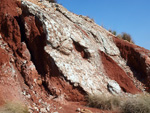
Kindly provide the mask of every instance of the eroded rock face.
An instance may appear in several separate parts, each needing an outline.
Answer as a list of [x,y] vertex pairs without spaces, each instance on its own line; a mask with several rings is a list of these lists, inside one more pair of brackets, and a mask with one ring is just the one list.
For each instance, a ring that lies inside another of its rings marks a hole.
[[125,41],[120,40],[116,38],[114,38],[114,41],[119,49],[122,57],[127,61],[127,65],[130,66],[131,69],[135,77],[140,81],[146,85],[146,90],[149,91],[150,91],[150,51],[138,46],[132,44]]
[[147,91],[149,89],[150,73],[150,51],[144,49],[118,39],[106,30],[94,23],[94,21],[87,17],[83,16],[79,16],[70,12],[61,5],[44,1],[39,3],[35,0],[24,0],[20,1],[8,0],[1,0],[0,9],[0,89],[2,90],[0,93],[0,104],[4,104],[7,100],[11,100],[25,102],[34,113],[41,109],[53,111],[53,109],[50,110],[49,105],[50,101],[55,98],[59,102],[64,104],[68,101],[73,101],[77,102],[84,101],[84,96],[87,94],[96,94],[96,95],[104,93],[109,95],[108,86],[109,81],[115,80],[118,88],[120,88],[117,94],[121,94],[130,93],[135,94],[143,91],[145,86]]

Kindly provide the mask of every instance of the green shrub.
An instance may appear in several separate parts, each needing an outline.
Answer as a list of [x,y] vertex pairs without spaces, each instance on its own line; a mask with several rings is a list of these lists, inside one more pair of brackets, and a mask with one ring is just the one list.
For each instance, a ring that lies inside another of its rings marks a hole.
[[28,110],[29,109],[25,106],[19,103],[15,103],[9,102],[7,103],[3,106],[0,108],[0,113],[29,113]]
[[128,40],[126,41],[130,42],[134,43],[130,35],[126,33],[122,33],[122,39],[124,40]]
[[117,35],[117,32],[116,31],[108,30],[110,32],[115,35]]

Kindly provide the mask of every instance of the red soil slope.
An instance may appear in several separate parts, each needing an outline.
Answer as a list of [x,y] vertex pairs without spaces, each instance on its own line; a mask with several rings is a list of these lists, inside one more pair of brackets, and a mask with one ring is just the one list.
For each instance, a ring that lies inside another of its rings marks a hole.
[[146,90],[149,91],[150,91],[150,71],[148,70],[148,66],[150,66],[150,61],[149,59],[150,55],[150,51],[143,48],[135,45],[123,40],[121,40],[117,38],[113,38],[114,40],[114,41],[119,49],[122,57],[127,61],[127,66],[128,64],[134,73],[134,76],[139,80],[146,85]]
[[134,94],[138,92],[140,92],[133,83],[133,82],[126,74],[123,69],[119,66],[118,65],[115,61],[104,53],[105,52],[100,51],[102,62],[104,66],[104,68],[108,76],[113,80],[117,81],[117,82],[120,86],[124,92],[132,93]]

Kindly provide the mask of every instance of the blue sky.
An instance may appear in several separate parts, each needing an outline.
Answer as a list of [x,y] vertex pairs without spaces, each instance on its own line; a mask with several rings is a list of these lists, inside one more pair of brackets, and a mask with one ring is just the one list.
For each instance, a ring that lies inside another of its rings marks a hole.
[[124,32],[130,34],[136,44],[150,50],[150,0],[57,0],[57,2],[61,4],[70,11],[80,15],[84,15],[94,19],[97,24],[102,25],[103,25],[103,27],[107,29],[111,29],[117,31],[118,34]]

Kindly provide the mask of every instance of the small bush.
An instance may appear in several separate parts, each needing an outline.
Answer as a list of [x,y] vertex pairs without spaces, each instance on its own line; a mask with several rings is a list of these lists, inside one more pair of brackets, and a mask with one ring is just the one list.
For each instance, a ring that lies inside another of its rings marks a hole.
[[28,110],[29,109],[25,106],[19,103],[11,103],[9,102],[7,103],[3,106],[0,108],[0,113],[29,113]]
[[120,33],[118,36],[117,34],[117,38],[118,38],[122,39],[122,35]]
[[129,34],[125,33],[119,34],[117,36],[117,32],[112,30],[107,30],[119,38],[125,40],[129,42],[134,43],[133,39],[132,38]]
[[88,103],[88,104],[90,107],[94,107],[105,110],[112,110],[113,108],[113,110],[117,109],[120,105],[120,101],[119,98],[115,97],[117,96],[112,96],[108,97],[104,95],[94,96],[90,95],[87,97]]
[[115,35],[117,35],[117,32],[116,31],[108,30],[110,32]]
[[53,3],[57,3],[57,0],[45,0]]
[[122,38],[123,40],[127,40],[128,42],[132,42],[133,44],[133,41],[130,35],[126,33],[122,33]]
[[137,96],[130,98],[132,97],[126,97],[114,96],[110,96],[108,97],[104,95],[100,95],[94,96],[96,95],[90,96],[92,95],[87,96],[88,106],[97,108],[105,110],[116,110],[122,113],[150,113],[150,95],[148,94],[142,94]]
[[136,98],[131,98],[126,100],[121,107],[121,109],[122,113],[150,113],[150,96],[148,95],[139,95],[141,96],[137,96]]

